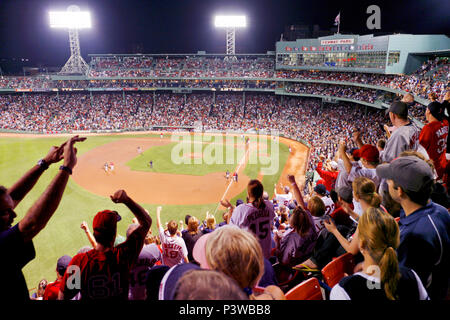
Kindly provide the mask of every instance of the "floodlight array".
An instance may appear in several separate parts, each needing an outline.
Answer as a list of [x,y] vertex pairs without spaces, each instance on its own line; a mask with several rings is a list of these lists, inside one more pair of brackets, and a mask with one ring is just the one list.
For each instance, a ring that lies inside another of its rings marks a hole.
[[50,22],[50,27],[55,28],[80,29],[87,28],[91,28],[91,19],[90,12],[74,12],[66,11],[64,12],[49,12]]
[[233,28],[246,27],[246,17],[244,16],[215,16],[215,27]]

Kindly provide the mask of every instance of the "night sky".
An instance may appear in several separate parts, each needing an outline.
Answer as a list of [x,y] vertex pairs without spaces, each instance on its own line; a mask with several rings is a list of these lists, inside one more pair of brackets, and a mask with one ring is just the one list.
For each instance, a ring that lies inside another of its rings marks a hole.
[[213,28],[213,15],[232,13],[247,15],[248,27],[237,31],[236,38],[236,53],[262,53],[275,50],[275,42],[279,40],[285,26],[293,24],[318,24],[323,30],[332,28],[336,15],[341,12],[341,33],[366,34],[375,33],[366,27],[366,21],[369,16],[366,12],[367,6],[375,4],[381,7],[381,30],[377,31],[384,34],[396,32],[419,34],[450,34],[450,0],[398,0],[394,1],[358,0],[351,1],[321,0],[181,0],[82,0],[78,1],[38,0],[0,0],[0,58],[26,57],[35,65],[62,66],[69,57],[68,33],[64,30],[50,29],[48,19],[48,10],[65,11],[70,4],[76,4],[83,10],[90,10],[94,28],[80,31],[80,39],[82,55],[88,61],[88,53],[131,53],[136,46],[142,47],[142,53],[195,53],[200,50],[210,53],[225,53],[225,31]]

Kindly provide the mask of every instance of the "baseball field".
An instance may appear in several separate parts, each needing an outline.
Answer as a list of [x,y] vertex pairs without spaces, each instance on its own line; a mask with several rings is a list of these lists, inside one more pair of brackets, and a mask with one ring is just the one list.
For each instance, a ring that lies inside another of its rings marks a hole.
[[[281,184],[287,185],[287,174],[294,174],[298,180],[303,180],[308,149],[305,145],[287,138],[250,135],[237,135],[176,133],[147,133],[87,135],[88,139],[76,145],[78,152],[78,161],[56,212],[45,228],[33,239],[37,257],[23,269],[28,286],[32,291],[41,279],[56,280],[56,260],[65,253],[73,257],[81,247],[89,245],[88,240],[80,226],[83,221],[87,222],[92,231],[92,219],[98,211],[106,209],[117,210],[123,218],[118,225],[118,235],[125,236],[127,228],[134,215],[123,205],[114,204],[108,196],[122,188],[148,211],[153,220],[152,232],[157,235],[155,207],[162,206],[162,223],[172,220],[181,221],[187,213],[203,220],[207,211],[215,215],[217,223],[222,221],[223,208],[218,204],[221,199],[226,198],[234,204],[238,198],[246,200],[246,185],[250,179],[259,178],[271,198],[277,183],[277,191],[281,193]],[[0,184],[9,187],[15,182],[41,158],[45,156],[51,147],[59,145],[67,139],[68,135],[35,135],[2,133],[0,137]],[[36,185],[14,211],[18,214],[15,223],[20,220],[45,189],[57,171],[59,165],[52,165],[42,176]],[[236,182],[232,177],[236,171],[238,178]],[[226,179],[226,170],[230,171],[230,178]],[[109,170],[104,170],[107,162]]]

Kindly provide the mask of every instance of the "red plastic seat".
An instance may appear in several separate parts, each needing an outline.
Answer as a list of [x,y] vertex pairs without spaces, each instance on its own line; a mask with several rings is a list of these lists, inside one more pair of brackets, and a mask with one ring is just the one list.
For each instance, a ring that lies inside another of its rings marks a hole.
[[317,278],[314,277],[304,281],[296,286],[290,290],[285,294],[287,300],[323,300],[323,296],[321,288]]
[[397,223],[399,222],[400,218],[401,217],[398,217],[394,218]]
[[326,284],[331,288],[339,282],[345,275],[351,275],[355,266],[354,257],[351,253],[345,253],[327,264],[322,270],[323,279]]

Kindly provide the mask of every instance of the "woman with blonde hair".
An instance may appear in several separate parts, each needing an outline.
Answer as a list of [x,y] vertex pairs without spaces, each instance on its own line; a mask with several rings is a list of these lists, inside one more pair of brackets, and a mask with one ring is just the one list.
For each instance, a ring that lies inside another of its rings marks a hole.
[[224,226],[211,233],[204,235],[197,241],[194,247],[193,254],[194,259],[199,263],[201,268],[219,271],[223,273],[236,281],[240,288],[248,295],[250,299],[275,299],[280,300],[285,298],[280,288],[273,286],[266,287],[264,293],[259,296],[253,295],[253,290],[258,284],[264,273],[264,258],[260,244],[253,234],[248,231],[239,228],[235,226]]
[[425,300],[429,299],[426,291],[421,281],[415,272],[411,269],[400,267],[397,258],[396,250],[400,242],[400,231],[397,223],[392,216],[380,209],[371,207],[367,209],[360,218],[357,230],[359,250],[364,258],[362,271],[342,279],[332,290],[330,294],[330,300],[361,300],[365,301],[384,300]]

